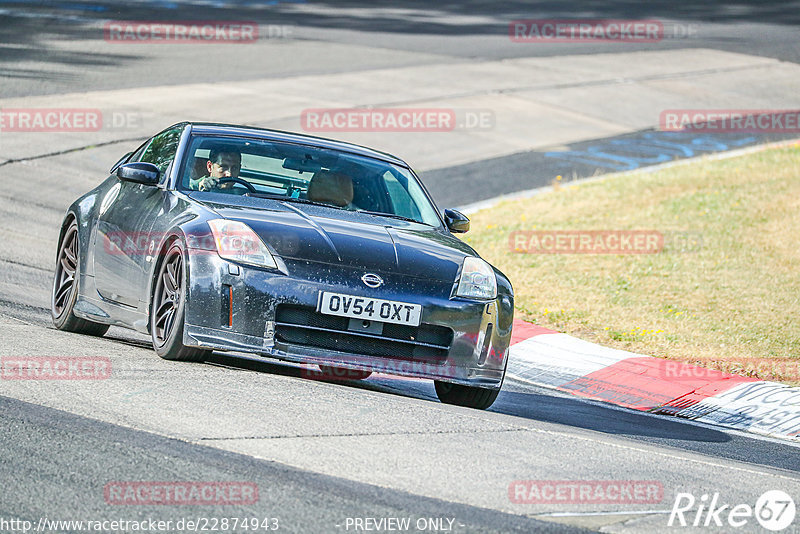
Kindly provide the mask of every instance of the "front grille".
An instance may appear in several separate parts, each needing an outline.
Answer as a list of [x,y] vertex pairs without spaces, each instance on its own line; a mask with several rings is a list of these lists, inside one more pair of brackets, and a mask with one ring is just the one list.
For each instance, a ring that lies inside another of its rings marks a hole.
[[275,331],[276,341],[287,344],[343,352],[355,355],[395,358],[429,362],[441,362],[446,358],[453,340],[453,331],[446,327],[424,324],[417,327],[385,323],[382,334],[348,331],[349,318],[318,313],[313,308],[291,305],[278,305],[276,312]]

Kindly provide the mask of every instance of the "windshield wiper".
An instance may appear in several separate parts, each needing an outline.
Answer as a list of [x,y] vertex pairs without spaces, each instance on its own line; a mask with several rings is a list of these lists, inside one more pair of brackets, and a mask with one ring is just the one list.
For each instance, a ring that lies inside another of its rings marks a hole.
[[403,216],[398,214],[394,214],[376,211],[362,210],[354,210],[358,213],[393,218],[419,224],[424,224],[430,226],[433,226],[429,224],[419,221],[415,219]]

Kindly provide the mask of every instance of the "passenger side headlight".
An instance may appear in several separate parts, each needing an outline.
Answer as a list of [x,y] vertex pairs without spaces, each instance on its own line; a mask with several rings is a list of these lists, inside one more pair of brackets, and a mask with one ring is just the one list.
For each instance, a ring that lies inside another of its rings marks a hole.
[[241,222],[222,219],[216,219],[208,221],[213,235],[219,256],[227,260],[270,268],[277,268],[276,261],[271,253],[258,236],[250,227]]
[[494,271],[490,265],[479,257],[465,257],[456,294],[459,297],[485,299],[494,299],[497,295],[497,281]]

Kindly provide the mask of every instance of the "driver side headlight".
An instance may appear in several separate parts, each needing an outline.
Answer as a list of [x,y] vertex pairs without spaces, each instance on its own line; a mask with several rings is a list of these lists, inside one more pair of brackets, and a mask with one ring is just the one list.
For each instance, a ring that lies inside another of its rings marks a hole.
[[276,261],[271,253],[258,236],[251,228],[242,222],[223,219],[216,219],[208,221],[213,235],[219,256],[227,260],[270,268],[277,268]]
[[456,294],[459,297],[485,299],[494,299],[497,295],[497,280],[493,269],[488,263],[480,258],[470,256],[465,258],[463,264]]

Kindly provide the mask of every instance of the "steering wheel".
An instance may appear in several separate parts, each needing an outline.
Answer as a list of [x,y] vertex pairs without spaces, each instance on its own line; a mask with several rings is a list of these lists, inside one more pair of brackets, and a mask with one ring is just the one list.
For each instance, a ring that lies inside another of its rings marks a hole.
[[237,177],[225,177],[219,179],[217,183],[219,184],[228,183],[234,183],[238,185],[241,185],[245,187],[252,193],[257,193],[257,190],[247,181]]

